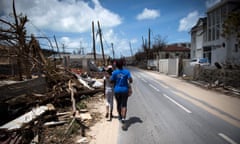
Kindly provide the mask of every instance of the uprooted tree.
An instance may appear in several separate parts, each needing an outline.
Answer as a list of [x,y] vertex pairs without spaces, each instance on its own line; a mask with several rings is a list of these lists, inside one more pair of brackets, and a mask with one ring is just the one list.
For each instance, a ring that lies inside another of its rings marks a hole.
[[15,4],[14,0],[13,1],[12,7],[13,9],[12,20],[10,20],[0,19],[0,36],[1,44],[6,45],[8,53],[9,58],[12,59],[11,63],[16,64],[17,69],[18,77],[19,80],[23,80],[23,76],[25,75],[27,79],[31,79],[32,76],[31,76],[33,72],[39,74],[43,73],[50,79],[58,82],[58,78],[64,78],[61,76],[57,76],[56,71],[55,63],[53,63],[46,59],[43,54],[40,46],[38,40],[33,36],[35,35],[27,36],[27,31],[25,26],[28,21],[29,21],[26,15],[16,13]]
[[15,5],[14,0],[13,1],[13,16],[14,22],[10,22],[6,20],[2,19],[0,19],[1,24],[0,31],[0,38],[3,43],[8,46],[8,48],[11,53],[10,55],[9,53],[9,57],[12,57],[12,59],[16,59],[17,66],[18,68],[19,80],[22,80],[23,78],[23,72],[27,73],[26,74],[26,77],[29,78],[31,77],[30,72],[30,65],[29,60],[30,48],[26,42],[26,30],[25,25],[27,22],[28,21],[27,16],[23,16],[22,14],[18,15],[17,14],[15,9]]
[[41,48],[37,39],[32,35],[27,37],[27,32],[25,26],[28,21],[27,15],[24,16],[21,14],[18,15],[16,12],[14,0],[12,6],[13,10],[13,20],[8,20],[0,19],[0,36],[1,44],[7,45],[9,56],[14,61],[13,63],[17,65],[18,76],[19,80],[23,80],[23,76],[26,76],[27,79],[31,79],[32,73],[36,73],[40,76],[45,75],[49,87],[54,90],[57,87],[63,87],[61,86],[67,87],[69,80],[76,81],[76,77],[72,73],[66,69],[61,67],[56,67],[56,62],[45,58],[42,52]]

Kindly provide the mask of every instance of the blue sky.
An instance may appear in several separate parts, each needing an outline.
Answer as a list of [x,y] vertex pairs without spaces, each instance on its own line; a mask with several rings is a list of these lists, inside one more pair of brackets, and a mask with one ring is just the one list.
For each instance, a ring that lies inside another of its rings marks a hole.
[[[80,50],[80,46],[84,48],[84,53],[92,52],[92,20],[95,24],[95,33],[97,30],[97,21],[99,21],[102,29],[104,50],[105,54],[112,56],[111,43],[113,44],[116,57],[125,56],[131,56],[129,43],[130,43],[134,53],[141,49],[142,41],[142,37],[146,39],[148,38],[148,29],[151,29],[151,40],[153,44],[154,37],[160,36],[169,44],[179,42],[190,42],[190,36],[189,32],[192,26],[196,24],[199,17],[204,17],[207,8],[220,1],[218,0],[15,0],[17,12],[27,15],[29,20],[26,27],[29,35],[32,33],[36,36],[47,36],[52,42],[54,47],[56,46],[53,37],[55,35],[61,51],[64,44],[65,51],[71,52]],[[9,15],[12,11],[12,0],[0,0],[0,13],[1,19],[12,19]],[[41,47],[50,49],[49,43],[45,39],[40,39]],[[96,47],[97,53],[101,53],[101,49],[99,39],[99,35],[96,36]]]

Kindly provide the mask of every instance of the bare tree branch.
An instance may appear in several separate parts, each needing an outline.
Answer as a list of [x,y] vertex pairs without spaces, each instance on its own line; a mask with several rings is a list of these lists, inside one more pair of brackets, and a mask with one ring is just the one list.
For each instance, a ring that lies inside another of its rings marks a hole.
[[16,27],[18,27],[18,21],[15,7],[15,0],[13,0],[13,12],[15,20]]
[[2,19],[0,19],[0,23],[1,22],[5,24],[10,26],[11,27],[15,29],[15,26],[11,24],[11,23],[6,21]]

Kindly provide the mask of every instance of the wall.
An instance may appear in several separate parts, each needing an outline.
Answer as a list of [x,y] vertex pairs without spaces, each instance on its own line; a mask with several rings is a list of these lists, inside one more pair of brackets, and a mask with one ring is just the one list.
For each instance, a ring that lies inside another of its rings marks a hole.
[[161,73],[165,73],[163,74],[178,76],[178,67],[179,59],[177,58],[175,59],[160,59],[159,62],[159,70],[157,70]]
[[168,72],[168,59],[160,59],[159,62],[159,72],[162,73],[167,74]]
[[188,76],[192,77],[193,75],[193,66],[190,66],[190,59],[184,59],[183,62],[183,70],[182,74]]
[[43,77],[39,78],[38,78],[30,80],[17,83],[8,85],[1,86],[0,89],[1,96],[0,97],[0,101],[4,101],[2,100],[8,99],[19,96],[20,95],[26,94],[27,95],[34,93],[45,93],[47,90],[47,86],[46,79]]

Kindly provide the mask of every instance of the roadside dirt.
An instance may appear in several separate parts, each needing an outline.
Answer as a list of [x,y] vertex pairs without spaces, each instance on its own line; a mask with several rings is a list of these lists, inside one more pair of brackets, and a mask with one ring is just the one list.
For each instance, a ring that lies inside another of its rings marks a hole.
[[[72,128],[67,135],[66,133],[65,133],[68,128],[69,130],[69,123],[62,125],[44,128],[41,135],[43,138],[42,143],[55,144],[55,143],[74,144],[116,144],[117,142],[118,130],[119,124],[117,118],[117,113],[115,109],[114,109],[113,113],[114,117],[111,121],[107,121],[105,117],[105,101],[103,97],[103,93],[100,92],[94,96],[86,98],[87,99],[82,100],[82,103],[86,104],[86,108],[82,110],[84,110],[86,114],[90,114],[90,118],[87,116],[89,119],[82,121],[81,120],[81,124],[75,121],[75,122],[72,126]],[[71,111],[71,107],[66,107],[68,108],[63,108],[62,112],[63,111]]]
[[101,96],[93,100],[89,101],[88,105],[87,106],[89,110],[90,113],[98,113],[99,115],[97,120],[95,124],[91,126],[89,130],[86,134],[87,135],[89,144],[116,144],[118,135],[119,122],[117,118],[117,113],[115,105],[114,106],[113,117],[112,121],[108,121],[105,117],[105,110],[106,112],[105,105],[105,101],[103,97]]

